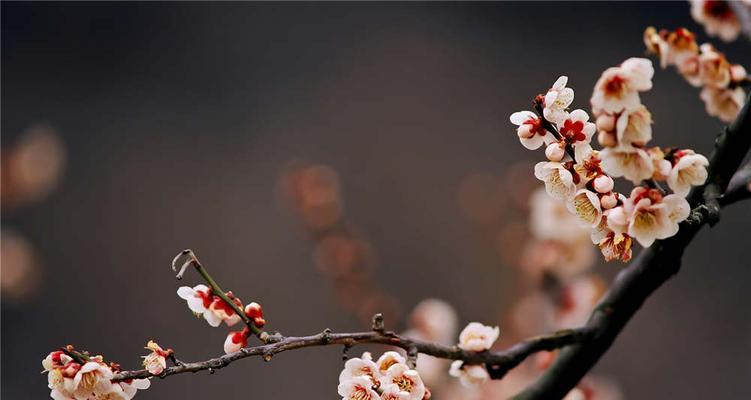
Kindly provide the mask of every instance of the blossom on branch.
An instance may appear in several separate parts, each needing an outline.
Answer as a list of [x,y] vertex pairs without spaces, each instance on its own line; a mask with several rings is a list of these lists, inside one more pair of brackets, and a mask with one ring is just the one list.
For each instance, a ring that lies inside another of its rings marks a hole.
[[451,365],[449,372],[451,376],[459,378],[462,385],[469,387],[478,386],[488,381],[490,377],[485,366],[479,365],[464,365],[464,362],[460,360],[456,360]]
[[[690,0],[691,6],[691,14],[696,22],[703,25],[707,34],[711,36],[718,36],[724,41],[729,42],[735,40],[738,36],[741,30],[741,25],[737,17],[726,0]],[[739,0],[729,0],[733,2]]]
[[172,350],[164,350],[155,342],[152,340],[147,343],[146,349],[151,350],[151,353],[146,356],[142,356],[144,359],[142,363],[145,369],[146,369],[153,375],[158,375],[162,373],[166,367],[166,358],[170,356]]
[[498,339],[500,332],[498,327],[487,326],[477,322],[471,322],[460,333],[458,346],[463,350],[472,351],[484,351],[490,349],[495,341]]

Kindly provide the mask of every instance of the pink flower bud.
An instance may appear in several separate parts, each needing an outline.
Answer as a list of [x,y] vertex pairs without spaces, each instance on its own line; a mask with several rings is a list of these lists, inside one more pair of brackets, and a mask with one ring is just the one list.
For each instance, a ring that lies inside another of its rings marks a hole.
[[617,204],[617,198],[615,194],[614,193],[610,193],[610,194],[602,196],[600,200],[601,207],[604,209],[610,209],[616,206]]
[[613,179],[607,175],[602,174],[598,176],[594,181],[594,187],[597,192],[602,193],[608,193],[613,189],[614,183]]
[[599,131],[603,131],[612,132],[615,128],[615,117],[612,115],[604,114],[599,116],[596,120],[596,125]]
[[263,317],[263,313],[261,305],[255,302],[252,302],[246,306],[244,311],[246,315],[247,316],[251,319],[254,319],[259,317]]
[[598,134],[598,141],[602,146],[607,147],[612,147],[616,146],[617,142],[617,138],[615,133],[602,130]]
[[545,151],[546,157],[551,161],[557,162],[562,160],[565,155],[565,148],[563,143],[559,142],[555,142],[548,145]]
[[526,139],[532,138],[535,134],[535,132],[533,128],[533,125],[525,123],[518,127],[517,132],[519,138]]

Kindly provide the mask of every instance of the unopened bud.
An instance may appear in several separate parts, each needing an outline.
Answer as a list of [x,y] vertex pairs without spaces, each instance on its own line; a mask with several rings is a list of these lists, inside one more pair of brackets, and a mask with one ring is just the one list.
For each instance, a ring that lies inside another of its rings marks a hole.
[[545,151],[546,156],[550,161],[557,162],[561,161],[565,155],[565,148],[563,143],[559,142],[555,142],[548,145]]
[[263,317],[263,313],[261,305],[255,302],[252,302],[246,306],[244,311],[247,316],[252,319],[258,318],[259,317]]
[[613,179],[607,175],[602,174],[598,176],[594,181],[593,185],[596,191],[600,193],[608,193],[613,189],[614,183]]
[[617,204],[617,198],[615,194],[614,193],[610,193],[601,197],[600,202],[602,208],[605,209],[610,209],[616,206]]
[[598,141],[602,146],[607,147],[612,147],[616,146],[617,142],[617,138],[615,134],[616,133],[608,132],[601,130],[598,134]]
[[264,318],[260,317],[257,317],[253,319],[253,322],[256,327],[260,328],[264,327],[266,322]]

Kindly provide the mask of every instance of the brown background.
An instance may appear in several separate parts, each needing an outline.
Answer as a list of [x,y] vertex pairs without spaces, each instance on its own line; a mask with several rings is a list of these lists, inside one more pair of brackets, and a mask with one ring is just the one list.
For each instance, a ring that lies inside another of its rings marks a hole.
[[[498,321],[515,295],[513,271],[498,260],[494,250],[478,240],[456,201],[461,179],[477,171],[500,175],[517,161],[542,156],[522,149],[507,118],[511,112],[526,108],[532,95],[547,88],[561,74],[567,74],[578,95],[575,105],[585,106],[594,83],[603,69],[644,52],[640,36],[645,26],[700,28],[690,20],[688,3],[376,4],[88,4],[2,3],[2,130],[4,146],[34,122],[47,121],[61,132],[70,160],[63,184],[42,204],[3,214],[3,226],[11,226],[32,241],[44,267],[41,288],[32,299],[2,303],[2,396],[8,399],[46,398],[48,393],[39,361],[53,348],[70,342],[136,368],[145,342],[152,338],[177,350],[183,359],[196,360],[219,354],[225,331],[195,321],[174,293],[178,285],[167,265],[181,248],[193,247],[218,280],[244,298],[262,301],[271,327],[292,334],[312,333],[327,327],[337,330],[362,330],[362,323],[343,311],[328,281],[312,268],[310,242],[274,194],[281,166],[296,157],[328,164],[341,174],[346,211],[378,251],[379,264],[372,276],[408,309],[425,296],[442,297],[456,306],[463,320]],[[751,209],[746,203],[726,210],[718,227],[703,231],[685,255],[684,270],[648,302],[596,369],[617,379],[631,399],[742,399],[751,391],[751,323],[748,318]],[[190,398],[333,398],[341,362],[339,349],[313,349],[280,355],[267,366],[259,359],[245,360],[215,374],[182,375],[156,384],[139,399]],[[641,97],[655,117],[655,144],[689,146],[707,154],[721,123],[705,115],[698,93],[672,71],[657,71],[654,90]],[[749,44],[719,44],[732,61],[751,66]],[[598,267],[608,275],[621,266],[613,264]]]

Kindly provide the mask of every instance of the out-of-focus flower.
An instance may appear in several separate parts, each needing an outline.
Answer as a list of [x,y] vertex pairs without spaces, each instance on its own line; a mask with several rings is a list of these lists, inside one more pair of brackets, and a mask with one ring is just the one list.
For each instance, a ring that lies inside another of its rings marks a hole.
[[41,271],[32,245],[22,236],[13,230],[9,229],[2,229],[0,244],[0,262],[2,266],[0,284],[3,300],[21,302],[31,298],[34,293],[39,289]]
[[384,391],[394,384],[402,392],[408,393],[404,398],[408,400],[422,400],[426,392],[424,384],[419,374],[416,370],[411,369],[405,364],[395,364],[387,369],[386,373],[382,375],[380,379],[382,387]]
[[558,311],[556,315],[556,329],[563,329],[574,328],[584,324],[587,320],[596,303],[605,291],[606,286],[602,279],[594,275],[587,275],[578,278],[565,285],[562,289]]
[[672,159],[673,165],[671,170],[667,178],[668,185],[675,194],[685,197],[689,192],[692,186],[697,186],[705,183],[708,174],[706,169],[709,164],[708,158],[700,154],[696,154],[693,150],[688,149],[675,152]]
[[342,396],[342,400],[377,400],[381,398],[378,393],[372,389],[372,382],[366,377],[360,376],[341,382],[338,387],[338,394]]
[[498,327],[487,326],[477,322],[471,322],[460,333],[458,346],[463,350],[472,351],[482,351],[490,349],[499,336],[500,332]]
[[142,363],[145,369],[146,369],[153,375],[158,375],[162,373],[166,367],[166,359],[170,354],[170,352],[163,349],[154,341],[150,340],[145,348],[152,352],[146,356],[142,356],[144,359]]
[[466,386],[475,386],[480,385],[488,381],[490,377],[484,365],[464,365],[464,362],[460,360],[456,360],[451,365],[449,372],[451,376],[459,378],[461,383]]
[[742,88],[738,87],[734,89],[727,89],[708,87],[704,87],[699,95],[705,103],[706,110],[709,115],[714,116],[727,123],[732,122],[737,116],[745,101],[745,93]]
[[566,87],[568,80],[568,76],[560,76],[548,91],[544,97],[544,103],[543,116],[549,121],[556,124],[560,123],[565,119],[566,115],[565,111],[573,101],[574,97],[574,93],[573,89]]
[[542,121],[537,115],[530,111],[522,111],[513,113],[510,117],[510,121],[514,124],[518,126],[517,131],[518,136],[522,145],[528,149],[533,150],[540,148],[543,144],[552,142],[554,139],[551,133],[546,130],[542,125]]
[[723,40],[727,42],[735,40],[738,36],[741,30],[740,23],[726,0],[690,0],[691,6],[691,14],[695,21],[703,25],[707,34],[711,36],[718,36]]
[[59,134],[49,126],[43,125],[35,125],[25,132],[14,146],[8,149],[3,149],[2,160],[2,198],[3,206],[19,206],[38,201],[47,196],[57,185],[64,171],[66,162],[66,153]]
[[575,194],[576,186],[572,173],[567,169],[565,165],[558,162],[547,161],[549,162],[541,162],[535,165],[535,177],[544,182],[547,193],[554,198],[560,200],[567,200]]
[[433,298],[429,298],[422,301],[414,308],[410,316],[410,324],[413,330],[419,331],[428,340],[446,344],[450,343],[455,336],[457,329],[458,317],[453,307],[448,303],[442,300]]
[[602,161],[602,169],[608,174],[613,177],[624,177],[635,184],[639,184],[643,180],[651,178],[654,171],[653,163],[649,155],[646,150],[629,145],[605,148],[600,152],[599,156]]

